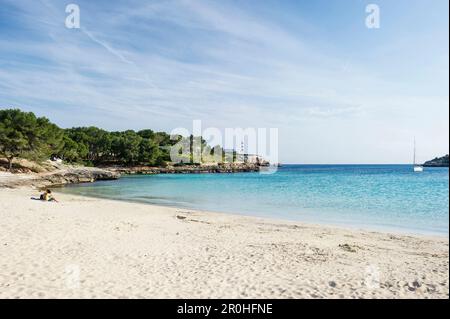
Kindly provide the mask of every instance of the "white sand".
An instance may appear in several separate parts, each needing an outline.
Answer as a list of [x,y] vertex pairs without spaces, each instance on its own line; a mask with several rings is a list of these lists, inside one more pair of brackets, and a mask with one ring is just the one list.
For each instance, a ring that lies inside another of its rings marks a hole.
[[29,199],[36,191],[25,189],[0,189],[0,298],[7,298],[222,298],[318,298],[322,297],[341,298],[449,298],[449,250],[447,238],[410,236],[343,229],[214,213],[198,212],[139,204],[63,195],[58,195],[60,203],[34,201]]

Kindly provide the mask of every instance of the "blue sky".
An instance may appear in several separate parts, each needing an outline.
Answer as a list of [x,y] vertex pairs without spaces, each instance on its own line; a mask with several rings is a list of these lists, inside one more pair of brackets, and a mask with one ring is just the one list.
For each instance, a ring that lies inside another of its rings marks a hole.
[[[359,0],[271,1],[211,1],[195,0],[151,1],[73,1],[81,10],[81,29],[65,28],[65,7],[70,1],[46,0],[0,0],[0,108],[19,107],[48,117],[62,127],[93,125],[112,130],[149,128],[168,131],[178,127],[192,128],[192,120],[202,120],[203,127],[275,127],[279,129],[279,157],[284,163],[407,163],[412,160],[412,137],[416,136],[420,162],[449,152],[449,103],[448,0],[429,0],[363,1]],[[380,29],[367,29],[365,6],[375,2],[380,8]]]

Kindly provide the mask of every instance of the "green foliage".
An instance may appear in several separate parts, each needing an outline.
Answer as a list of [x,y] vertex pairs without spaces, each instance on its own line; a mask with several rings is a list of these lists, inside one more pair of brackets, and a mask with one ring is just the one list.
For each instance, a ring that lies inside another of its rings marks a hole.
[[[68,162],[81,163],[85,165],[142,165],[161,166],[170,161],[170,148],[175,145],[181,145],[184,151],[179,153],[183,163],[191,163],[198,162],[199,157],[202,162],[214,162],[217,158],[214,154],[218,154],[223,150],[218,146],[211,148],[201,137],[184,137],[180,136],[172,137],[164,132],[157,132],[147,129],[136,132],[132,130],[120,132],[111,132],[95,127],[79,127],[67,129],[61,129],[46,118],[38,118],[32,113],[28,113],[17,110],[0,110],[0,155],[11,161],[15,157],[24,157],[34,159],[41,159],[48,158],[52,155],[57,156]],[[196,156],[194,161],[194,152]]]
[[138,132],[137,134],[143,138],[147,139],[154,140],[155,134],[153,130],[149,129],[145,129]]
[[86,160],[88,153],[88,148],[85,144],[81,143],[78,143],[73,140],[66,134],[65,133],[63,143],[64,141],[64,146],[60,153],[62,159],[63,159],[69,162],[80,163],[82,163],[85,158]]
[[82,156],[84,160],[94,162],[100,162],[103,158],[107,156],[110,151],[112,142],[111,137],[111,133],[96,127],[81,127],[77,128],[73,128],[65,130],[66,135],[77,144],[82,144],[82,149],[86,148],[88,153]]
[[139,144],[139,157],[138,159],[140,163],[144,163],[150,165],[157,165],[157,163],[160,163],[164,161],[158,159],[162,156],[162,153],[157,144],[152,140],[148,138],[142,138],[142,139]]
[[64,135],[63,131],[55,125],[49,122],[49,120],[43,117],[37,118],[32,112],[23,112],[17,109],[9,109],[5,110],[0,110],[0,155],[5,157],[8,161],[11,169],[13,158],[20,157],[34,159],[39,159],[48,157],[53,154],[60,152],[64,145],[63,141]]
[[114,140],[115,149],[115,153],[118,158],[120,162],[128,164],[133,164],[137,162],[140,154],[139,155],[140,147],[140,143],[142,142],[143,138],[138,135],[133,131],[129,130],[124,132],[118,133]]

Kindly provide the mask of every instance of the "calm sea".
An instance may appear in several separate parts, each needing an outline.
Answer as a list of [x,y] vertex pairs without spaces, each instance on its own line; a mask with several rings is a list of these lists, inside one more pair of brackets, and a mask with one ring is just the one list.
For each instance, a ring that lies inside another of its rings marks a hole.
[[274,174],[245,173],[225,174],[193,174],[124,176],[117,181],[103,181],[90,184],[71,185],[60,190],[68,193],[178,207],[185,208],[234,213],[264,217],[381,230],[440,235],[448,235],[449,227],[449,168],[426,168],[423,173],[414,173],[411,165],[284,165]]

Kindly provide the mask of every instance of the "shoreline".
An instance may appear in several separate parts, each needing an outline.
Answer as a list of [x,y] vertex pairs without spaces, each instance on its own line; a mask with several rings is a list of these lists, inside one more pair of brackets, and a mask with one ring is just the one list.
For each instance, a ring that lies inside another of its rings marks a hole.
[[236,217],[253,218],[282,223],[297,223],[312,226],[333,228],[337,228],[343,230],[372,232],[388,234],[395,234],[399,235],[423,237],[436,238],[448,238],[449,233],[435,232],[422,232],[418,230],[415,231],[406,229],[402,230],[393,226],[371,226],[355,224],[344,224],[321,222],[313,222],[282,218],[255,215],[228,211],[212,210],[207,210],[203,209],[178,206],[171,204],[164,205],[151,203],[143,201],[128,199],[118,199],[96,196],[76,194],[68,192],[57,192],[62,188],[76,186],[76,184],[71,184],[67,185],[59,185],[51,186],[50,189],[54,190],[56,193],[78,197],[83,197],[102,200],[106,200],[116,202],[123,202],[133,204],[147,205],[153,207],[162,209],[166,208],[182,210],[188,210],[206,214],[219,214],[228,215]]
[[[91,167],[72,165],[59,164],[55,162],[47,161],[45,169],[41,166],[31,162],[31,167],[20,167],[19,172],[11,173],[0,169],[0,187],[4,187],[13,188],[30,186],[39,188],[56,187],[72,184],[90,183],[105,180],[117,180],[123,175],[145,175],[168,174],[212,174],[241,173],[258,172],[263,169],[267,169],[265,165],[254,164],[250,163],[225,163],[213,164],[191,165],[157,167],[147,166],[107,166]],[[32,166],[37,167],[44,172],[38,173],[32,171]]]
[[[226,168],[234,171],[217,171],[217,165],[203,165],[200,172],[196,166],[167,167],[169,168],[144,166],[124,167],[113,167],[115,166],[101,167],[72,166],[62,165],[57,169],[43,173],[12,173],[0,171],[0,189],[3,187],[11,189],[32,187],[41,190],[47,188],[51,188],[57,190],[68,186],[80,184],[88,184],[100,181],[116,180],[123,176],[155,175],[160,174],[222,174],[231,173],[254,172],[258,171],[262,168],[253,164],[231,163]],[[81,195],[86,197],[149,205],[159,207],[165,207],[177,209],[187,209],[206,212],[248,217],[263,218],[285,222],[294,222],[303,223],[311,225],[321,225],[327,227],[336,227],[344,229],[397,234],[403,235],[420,236],[431,236],[448,238],[448,232],[423,231],[417,229],[402,229],[395,226],[381,225],[370,226],[361,224],[351,224],[327,222],[314,222],[263,216],[226,211],[212,210],[206,210],[195,208],[187,208],[169,204],[167,205],[160,205],[141,201],[114,199],[106,197],[98,197],[86,195]]]
[[[448,298],[448,239],[434,236],[393,234],[238,215],[192,210],[58,193],[59,203],[33,201],[28,198],[37,192],[29,186],[17,189],[0,189],[0,261],[0,297],[7,298],[254,298]],[[67,284],[72,267],[78,274],[74,287]]]

